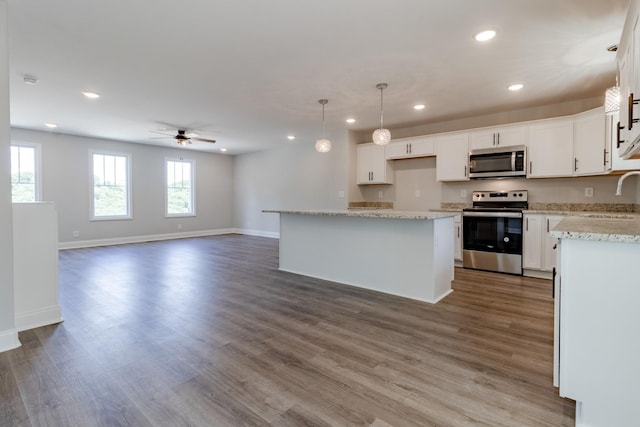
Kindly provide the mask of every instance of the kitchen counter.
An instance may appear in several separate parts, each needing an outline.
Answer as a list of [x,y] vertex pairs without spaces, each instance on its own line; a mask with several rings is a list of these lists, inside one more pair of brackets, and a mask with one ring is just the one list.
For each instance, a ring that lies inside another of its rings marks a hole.
[[431,303],[436,303],[450,293],[454,269],[454,242],[453,213],[414,212],[379,210],[264,210],[265,213],[276,213],[280,215],[279,266],[280,270],[414,299]]
[[550,232],[552,237],[563,239],[574,239],[596,241],[621,242],[632,243],[640,243],[640,215],[633,217],[617,217],[605,216],[597,217],[571,216],[564,219]]
[[389,209],[361,209],[340,210],[264,210],[261,212],[268,213],[290,214],[301,215],[324,216],[336,216],[349,217],[370,218],[402,219],[415,220],[431,220],[439,218],[453,217],[454,214],[446,212],[416,211],[400,211]]

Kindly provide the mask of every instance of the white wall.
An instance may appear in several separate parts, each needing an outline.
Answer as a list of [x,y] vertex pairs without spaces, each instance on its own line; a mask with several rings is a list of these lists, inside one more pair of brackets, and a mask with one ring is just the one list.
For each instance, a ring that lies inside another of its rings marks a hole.
[[10,177],[10,127],[9,104],[9,84],[7,16],[7,4],[6,0],[0,0],[0,351],[6,350],[20,346],[14,320],[13,266],[12,212]]
[[[58,211],[60,243],[80,244],[84,241],[92,241],[104,239],[116,239],[125,237],[159,235],[170,233],[184,233],[233,228],[233,222],[233,161],[230,156],[179,149],[166,148],[101,139],[75,136],[52,132],[43,132],[13,128],[11,137],[13,142],[28,142],[42,144],[42,196],[44,201],[55,202]],[[132,220],[100,221],[90,221],[90,208],[91,186],[90,150],[100,150],[131,154],[132,168]],[[196,182],[196,217],[166,218],[164,204],[164,162],[166,157],[180,158],[195,160]],[[79,238],[73,238],[73,231],[79,231]],[[178,230],[178,224],[182,224],[182,229]]]
[[[328,153],[316,153],[313,142],[293,142],[281,148],[236,156],[234,160],[234,203],[235,227],[251,234],[275,236],[279,233],[279,215],[262,213],[263,209],[345,209],[348,203],[349,155],[348,132],[344,131],[333,135],[331,139],[333,149]],[[339,197],[340,191],[344,191],[344,198]]]

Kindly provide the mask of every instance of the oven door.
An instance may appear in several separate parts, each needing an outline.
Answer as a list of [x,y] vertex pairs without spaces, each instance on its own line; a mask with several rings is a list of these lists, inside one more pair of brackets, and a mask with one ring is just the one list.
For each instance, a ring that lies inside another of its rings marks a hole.
[[463,212],[463,249],[502,253],[518,254],[522,254],[522,240],[523,226],[522,213],[518,212]]

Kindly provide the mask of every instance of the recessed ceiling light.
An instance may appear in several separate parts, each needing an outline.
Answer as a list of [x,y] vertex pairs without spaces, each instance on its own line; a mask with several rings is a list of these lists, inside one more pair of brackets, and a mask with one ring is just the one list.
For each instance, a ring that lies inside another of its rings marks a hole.
[[35,77],[27,75],[26,74],[23,78],[24,83],[30,85],[35,85],[38,83],[38,79]]
[[522,89],[523,88],[523,84],[517,83],[519,84],[513,84],[508,87],[509,90],[512,91],[517,91]]
[[421,110],[425,109],[425,105],[423,104],[417,104],[416,106],[415,104],[413,108],[416,110]]
[[57,124],[53,123],[45,123],[45,126],[52,129],[57,127]]
[[496,34],[496,31],[492,30],[488,30],[477,33],[474,37],[476,41],[482,42],[490,40],[494,38]]
[[289,135],[288,134],[287,139],[292,140],[294,140],[296,137],[293,135]]
[[346,121],[347,123],[351,124],[356,122],[356,119],[354,118],[347,118]]
[[228,150],[225,148],[220,148],[221,153],[222,152],[226,152]]
[[95,99],[100,98],[100,95],[98,93],[87,91],[83,91],[84,96],[90,99]]

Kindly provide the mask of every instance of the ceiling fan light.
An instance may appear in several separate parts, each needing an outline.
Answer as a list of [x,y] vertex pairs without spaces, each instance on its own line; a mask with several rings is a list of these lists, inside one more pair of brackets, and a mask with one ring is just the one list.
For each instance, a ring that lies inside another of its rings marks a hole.
[[387,129],[376,129],[373,133],[373,142],[378,145],[385,145],[389,143],[391,139],[391,135],[389,130]]
[[322,138],[324,139],[318,139],[315,144],[315,148],[317,152],[321,153],[325,153],[330,151],[331,149],[331,142],[327,139]]

